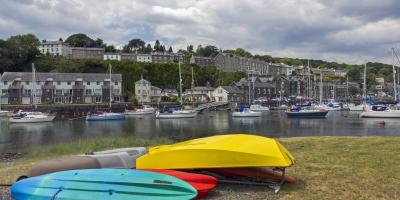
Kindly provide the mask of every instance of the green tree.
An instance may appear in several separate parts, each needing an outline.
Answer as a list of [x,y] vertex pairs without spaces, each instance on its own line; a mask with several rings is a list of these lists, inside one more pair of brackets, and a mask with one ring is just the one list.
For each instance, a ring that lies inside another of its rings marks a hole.
[[142,52],[145,47],[145,42],[140,39],[136,38],[131,40],[130,40],[127,45],[126,44],[123,48],[123,51],[127,53],[134,52],[132,53]]
[[242,57],[246,57],[251,58],[252,56],[252,54],[251,53],[247,51],[242,48],[237,48],[234,53],[236,55]]
[[[74,47],[99,47],[102,45],[102,41],[103,40],[99,39],[95,41],[86,35],[87,34],[80,33],[76,34],[74,34],[68,37],[65,41],[67,43],[71,46]],[[96,46],[100,43],[101,42],[100,46]]]
[[197,49],[196,50],[196,54],[200,56],[209,57],[214,57],[219,53],[219,49],[217,47],[210,45],[208,45],[204,47],[201,46],[203,45],[199,45]]
[[154,45],[154,51],[157,52],[162,52],[162,47],[159,41],[160,40],[156,40],[155,44]]
[[168,53],[173,53],[173,50],[171,45],[168,50]]

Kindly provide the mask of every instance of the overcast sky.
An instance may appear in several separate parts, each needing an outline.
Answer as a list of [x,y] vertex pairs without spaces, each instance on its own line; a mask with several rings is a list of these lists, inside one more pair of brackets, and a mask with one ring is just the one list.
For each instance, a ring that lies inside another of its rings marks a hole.
[[140,38],[147,42],[154,42],[157,38],[167,46],[172,45],[175,51],[179,48],[185,48],[187,44],[193,44],[196,48],[198,44],[211,44],[223,49],[229,49],[241,47],[258,54],[267,54],[278,57],[291,57],[321,59],[338,62],[361,63],[365,60],[391,63],[391,47],[400,48],[400,0],[240,0],[82,0],[0,0],[0,38],[4,39],[16,34],[33,33],[41,39],[52,39],[65,38],[72,33],[85,33],[94,38],[101,38],[107,43],[118,45],[124,44],[132,38]]

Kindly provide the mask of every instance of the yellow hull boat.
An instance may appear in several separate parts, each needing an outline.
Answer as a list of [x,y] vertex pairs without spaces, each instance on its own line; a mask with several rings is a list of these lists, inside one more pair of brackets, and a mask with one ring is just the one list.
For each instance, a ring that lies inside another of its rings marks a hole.
[[288,167],[294,164],[294,157],[276,140],[264,137],[244,134],[232,134],[230,135],[221,135],[202,138],[187,141],[170,145],[157,146],[149,149],[149,153],[137,159],[137,169],[143,169],[147,168],[154,169],[189,169],[212,168],[248,167],[257,167],[261,166],[278,167]]

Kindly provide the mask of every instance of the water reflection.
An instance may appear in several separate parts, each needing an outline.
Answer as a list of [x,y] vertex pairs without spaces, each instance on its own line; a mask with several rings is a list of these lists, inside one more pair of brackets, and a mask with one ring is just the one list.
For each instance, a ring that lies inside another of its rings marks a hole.
[[81,138],[85,138],[132,135],[145,138],[167,137],[178,141],[218,134],[237,133],[251,133],[271,137],[321,136],[354,136],[377,135],[400,135],[398,131],[400,124],[398,119],[384,119],[385,123],[384,126],[377,122],[383,119],[361,119],[358,117],[359,113],[349,112],[331,112],[326,119],[287,119],[284,112],[274,111],[264,113],[262,117],[254,118],[232,118],[230,112],[224,111],[200,113],[196,118],[182,119],[155,119],[155,117],[150,115],[144,116],[131,116],[123,121],[110,121],[88,122],[84,120],[58,120],[52,123],[30,124],[10,124],[6,118],[0,118],[0,151],[22,150],[30,147],[75,140]]

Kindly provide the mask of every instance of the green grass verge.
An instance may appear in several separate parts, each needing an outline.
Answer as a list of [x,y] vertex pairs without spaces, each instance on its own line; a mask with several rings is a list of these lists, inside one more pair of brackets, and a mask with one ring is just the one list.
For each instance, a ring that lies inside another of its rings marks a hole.
[[[296,164],[288,170],[288,174],[296,178],[296,183],[291,185],[285,184],[278,195],[271,195],[271,190],[260,187],[248,188],[238,191],[231,191],[239,197],[251,193],[253,199],[359,199],[400,199],[400,166],[400,137],[305,137],[301,138],[284,138],[279,140],[293,155],[296,159]],[[83,140],[33,149],[26,154],[24,158],[13,163],[0,165],[0,183],[10,183],[30,167],[33,163],[44,159],[93,151],[132,146],[151,146],[173,142],[166,139],[145,140],[133,137],[125,138],[107,138]]]

